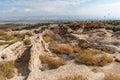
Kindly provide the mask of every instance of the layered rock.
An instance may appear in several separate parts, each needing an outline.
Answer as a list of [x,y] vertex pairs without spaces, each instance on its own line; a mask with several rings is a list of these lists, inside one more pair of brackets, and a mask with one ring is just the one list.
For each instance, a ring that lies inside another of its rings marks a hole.
[[21,54],[22,56],[22,54],[26,48],[25,47],[23,43],[24,42],[17,42],[4,49],[0,52],[0,61],[7,60],[5,61],[9,60],[13,60],[17,59]]

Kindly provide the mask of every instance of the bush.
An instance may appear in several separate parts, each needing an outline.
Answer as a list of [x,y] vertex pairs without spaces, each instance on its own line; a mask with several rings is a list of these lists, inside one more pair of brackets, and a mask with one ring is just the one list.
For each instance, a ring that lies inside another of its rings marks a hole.
[[120,80],[120,75],[111,73],[107,74],[106,73],[104,80]]
[[40,55],[39,57],[42,63],[44,64],[48,64],[48,65],[50,69],[54,69],[59,67],[65,64],[65,60],[59,57],[55,56],[56,57],[52,57],[48,55],[43,54],[45,55]]
[[73,53],[73,47],[67,44],[57,44],[52,48],[54,49],[52,49],[54,53],[59,54],[65,54],[69,55],[69,54]]
[[72,75],[68,76],[62,78],[61,76],[58,80],[88,80],[86,76],[85,78],[83,75],[74,74],[76,75]]
[[82,51],[82,53],[78,54],[76,57],[75,61],[82,64],[88,65],[99,66],[103,66],[107,64],[112,62],[114,60],[106,54],[101,54],[97,51],[91,50],[84,50],[86,51]]
[[[7,78],[10,79],[10,78],[14,77],[15,74],[15,66],[14,66],[14,62],[13,61],[2,62],[0,63],[0,80],[2,80],[3,78]],[[2,78],[2,79],[1,78]]]
[[30,39],[26,39],[24,42],[25,45],[30,45],[31,44],[31,40]]

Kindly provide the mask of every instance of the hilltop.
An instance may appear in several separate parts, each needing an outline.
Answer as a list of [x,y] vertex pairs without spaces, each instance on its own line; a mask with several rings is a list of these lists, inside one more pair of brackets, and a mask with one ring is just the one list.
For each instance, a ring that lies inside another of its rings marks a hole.
[[54,23],[27,25],[16,25],[12,25],[12,29],[11,27],[4,28],[0,28],[0,80],[5,80],[3,79],[12,80],[120,80],[120,69],[119,71],[120,63],[120,31],[114,27],[109,27],[111,26],[115,26],[115,25],[103,23],[104,22],[71,22],[69,23]]

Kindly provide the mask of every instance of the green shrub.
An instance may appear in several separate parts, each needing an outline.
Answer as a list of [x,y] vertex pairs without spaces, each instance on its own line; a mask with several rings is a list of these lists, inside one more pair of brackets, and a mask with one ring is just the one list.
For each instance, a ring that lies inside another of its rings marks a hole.
[[114,27],[106,27],[106,30],[111,30],[115,32],[120,31],[120,28]]

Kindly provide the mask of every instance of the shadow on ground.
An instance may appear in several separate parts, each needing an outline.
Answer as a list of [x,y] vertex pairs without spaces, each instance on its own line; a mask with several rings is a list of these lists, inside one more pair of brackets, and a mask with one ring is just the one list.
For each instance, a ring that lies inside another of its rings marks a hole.
[[29,64],[30,56],[30,51],[31,47],[29,47],[23,52],[22,56],[15,61],[15,65],[18,70],[18,74],[22,75],[20,76],[25,76],[25,79],[23,80],[26,80],[30,72],[28,68]]

